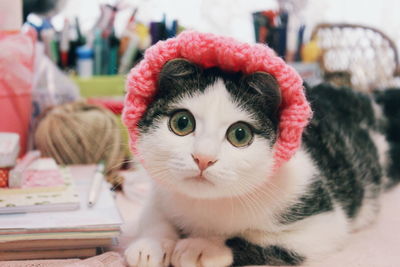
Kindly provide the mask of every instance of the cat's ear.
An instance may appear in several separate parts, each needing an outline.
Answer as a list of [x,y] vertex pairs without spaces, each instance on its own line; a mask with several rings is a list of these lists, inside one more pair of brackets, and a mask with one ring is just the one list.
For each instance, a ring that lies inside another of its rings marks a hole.
[[185,59],[181,58],[177,58],[169,61],[165,63],[161,70],[160,75],[160,83],[162,79],[172,79],[170,78],[178,79],[196,75],[200,72],[200,67],[191,62]]
[[177,90],[182,90],[186,88],[190,88],[194,86],[195,82],[197,82],[201,71],[200,67],[185,59],[178,58],[169,61],[165,63],[161,70],[158,81],[158,85],[160,92],[171,93]]
[[265,72],[256,72],[252,74],[246,75],[242,78],[242,85],[246,86],[249,90],[256,94],[261,96],[265,99],[266,103],[271,109],[271,111],[276,111],[278,110],[282,100],[281,95],[280,89],[278,83],[275,78],[271,75]]

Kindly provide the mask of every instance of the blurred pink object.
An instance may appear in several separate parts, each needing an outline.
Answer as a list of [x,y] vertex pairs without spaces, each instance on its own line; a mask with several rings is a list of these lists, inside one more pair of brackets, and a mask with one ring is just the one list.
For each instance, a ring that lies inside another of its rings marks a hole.
[[35,44],[36,34],[31,28],[25,32],[17,31],[0,31],[0,122],[0,132],[13,132],[19,134],[21,145],[20,155],[24,154],[26,150],[29,124],[31,118],[33,74]]
[[62,175],[59,170],[27,170],[24,174],[24,181],[22,185],[22,188],[40,187],[47,187],[60,186],[64,185],[64,180]]
[[11,170],[10,174],[9,183],[9,187],[14,188],[18,188],[22,186],[23,181],[23,177],[24,171],[28,169],[28,168],[33,162],[39,158],[41,154],[40,151],[30,151],[24,155],[18,162],[16,166]]
[[[36,159],[32,162],[29,165],[26,169],[22,170],[22,176],[21,183],[20,187],[24,188],[39,187],[49,187],[64,186],[65,181],[56,162],[53,158],[39,158],[41,159]],[[32,151],[26,154],[29,155]],[[10,179],[11,182],[11,176]]]

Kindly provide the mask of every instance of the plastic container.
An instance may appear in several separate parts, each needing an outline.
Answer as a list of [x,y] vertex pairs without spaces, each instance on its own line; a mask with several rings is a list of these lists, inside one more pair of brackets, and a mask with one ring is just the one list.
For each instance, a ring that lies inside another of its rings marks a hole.
[[25,153],[27,146],[28,133],[31,116],[32,106],[32,87],[34,75],[33,74],[34,57],[35,45],[34,47],[35,35],[33,32],[21,33],[18,31],[0,31],[0,122],[0,132],[12,132],[20,135],[20,145],[21,143],[20,156]]
[[0,132],[0,168],[11,167],[12,167],[16,164],[16,160],[19,153],[20,147],[20,138],[18,134],[14,133],[12,133]]
[[36,33],[33,29],[26,28],[21,33],[22,17],[22,0],[0,0],[0,132],[6,132],[17,133],[20,137],[20,156],[26,152],[29,125],[31,117],[32,103],[32,88],[34,77],[34,61]]
[[77,67],[78,75],[83,78],[88,78],[92,77],[93,73],[93,50],[90,48],[86,46],[82,46],[77,48],[76,52],[77,56]]

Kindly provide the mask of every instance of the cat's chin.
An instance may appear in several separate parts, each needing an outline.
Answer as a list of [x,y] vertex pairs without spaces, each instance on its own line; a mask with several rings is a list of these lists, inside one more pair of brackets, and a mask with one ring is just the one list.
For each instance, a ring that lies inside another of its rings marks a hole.
[[219,187],[215,183],[203,176],[197,176],[193,177],[189,177],[184,179],[181,183],[176,190],[180,193],[192,198],[206,199],[210,199],[221,198],[223,193]]
[[[223,185],[216,183],[209,179],[202,177],[197,176],[195,177],[189,177],[184,179],[178,184],[173,185],[169,184],[168,188],[165,187],[169,192],[173,194],[177,193],[193,199],[213,200],[230,198],[239,196],[239,194],[234,194],[232,190],[229,190],[227,185]],[[241,189],[243,195],[251,193],[252,189],[245,190]]]
[[193,177],[187,178],[178,184],[173,185],[169,184],[167,185],[163,184],[159,184],[158,188],[162,190],[171,194],[176,194],[195,199],[216,199],[230,197],[230,195],[222,191],[221,188],[216,185],[210,181],[204,179],[204,178]]
[[209,179],[203,175],[197,175],[197,176],[186,178],[185,181],[186,182],[197,184],[203,184],[212,186],[216,186],[214,185],[216,184]]

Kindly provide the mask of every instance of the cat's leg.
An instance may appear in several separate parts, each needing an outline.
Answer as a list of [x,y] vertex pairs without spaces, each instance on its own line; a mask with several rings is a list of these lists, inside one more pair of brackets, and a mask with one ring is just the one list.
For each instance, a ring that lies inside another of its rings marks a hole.
[[305,261],[306,257],[297,253],[297,252],[284,247],[279,245],[275,245],[261,246],[254,244],[242,238],[236,237],[227,240],[226,244],[231,248],[234,256],[234,261],[233,266],[256,265],[286,266],[299,265]]
[[138,233],[137,237],[131,245],[126,249],[125,254],[126,259],[129,266],[142,267],[152,267],[169,266],[171,257],[175,244],[179,237],[174,227],[168,221],[159,209],[154,197],[150,199],[150,200],[144,208],[139,225]]
[[225,245],[225,238],[215,237],[209,238],[190,238],[182,239],[177,243],[174,251],[172,257],[171,262],[174,267],[195,267],[199,266],[206,267],[224,267],[231,266],[233,262],[233,256],[232,251],[229,247]]
[[249,232],[245,234],[245,238],[239,237],[232,238],[226,241],[226,245],[232,249],[234,257],[234,266],[253,265],[296,265],[307,264],[313,262],[317,262],[331,253],[341,248],[348,235],[350,229],[349,224],[342,212],[334,211],[313,216],[291,224],[287,230],[280,233],[268,234],[257,231]]

